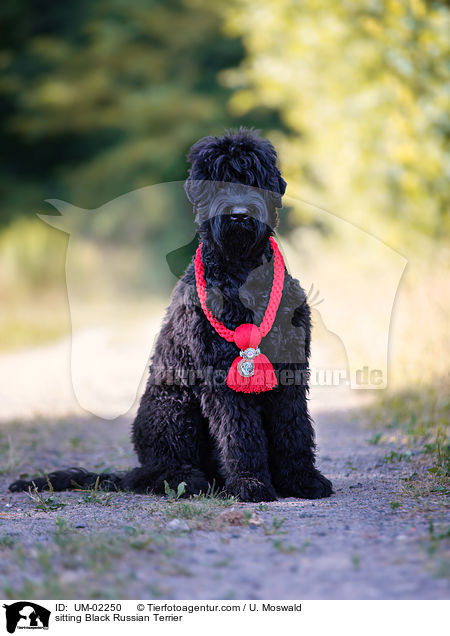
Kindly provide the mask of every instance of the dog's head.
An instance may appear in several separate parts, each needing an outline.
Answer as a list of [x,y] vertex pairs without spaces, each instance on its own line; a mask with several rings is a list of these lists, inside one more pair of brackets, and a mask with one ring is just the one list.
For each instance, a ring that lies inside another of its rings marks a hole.
[[276,164],[277,158],[275,150],[270,142],[259,137],[257,133],[251,130],[241,128],[238,132],[228,132],[222,137],[205,137],[192,146],[187,158],[192,164],[189,176],[185,184],[185,191],[194,208],[196,219],[202,239],[214,242],[218,250],[228,257],[233,257],[255,251],[264,246],[278,222],[277,208],[281,207],[281,198],[285,191],[286,185]]

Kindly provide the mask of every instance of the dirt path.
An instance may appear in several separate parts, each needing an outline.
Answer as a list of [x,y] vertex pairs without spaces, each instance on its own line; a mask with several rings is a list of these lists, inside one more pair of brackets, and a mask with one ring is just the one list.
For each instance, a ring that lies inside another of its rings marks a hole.
[[63,493],[47,503],[32,500],[25,494],[9,494],[6,485],[19,474],[78,464],[97,469],[122,468],[135,464],[129,441],[130,416],[110,422],[75,412],[56,419],[47,416],[16,420],[3,416],[0,441],[0,555],[4,576],[0,585],[0,598],[130,598],[215,599],[219,598],[280,599],[376,599],[449,598],[449,587],[441,561],[435,557],[430,529],[446,520],[441,497],[430,495],[424,505],[400,494],[401,479],[410,475],[414,468],[408,463],[385,463],[384,458],[394,448],[388,441],[376,444],[367,443],[375,432],[364,427],[357,407],[362,398],[353,396],[354,406],[339,410],[344,401],[335,394],[326,396],[325,390],[313,392],[312,407],[318,433],[319,463],[324,473],[334,481],[335,493],[329,500],[313,501],[287,499],[268,504],[231,504],[210,500],[191,502],[171,502],[164,498],[123,494]]

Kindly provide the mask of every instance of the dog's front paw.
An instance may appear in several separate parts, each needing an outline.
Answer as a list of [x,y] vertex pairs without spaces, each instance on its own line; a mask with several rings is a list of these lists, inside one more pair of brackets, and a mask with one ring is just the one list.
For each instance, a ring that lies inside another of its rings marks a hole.
[[292,497],[308,499],[318,499],[328,497],[333,493],[332,483],[318,471],[314,471],[313,473],[299,476],[297,476],[284,485],[276,488],[279,494],[285,497]]
[[251,502],[272,501],[277,499],[275,491],[271,484],[267,484],[253,477],[244,477],[240,476],[227,481],[226,488],[227,493],[236,497],[241,501]]

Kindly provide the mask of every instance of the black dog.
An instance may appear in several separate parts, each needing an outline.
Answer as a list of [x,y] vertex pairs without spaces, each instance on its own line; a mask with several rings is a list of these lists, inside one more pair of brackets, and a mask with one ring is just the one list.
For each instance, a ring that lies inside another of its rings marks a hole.
[[[163,493],[165,480],[173,488],[185,481],[185,495],[206,492],[212,483],[244,501],[271,501],[279,495],[314,499],[332,494],[332,485],[315,467],[314,434],[307,406],[308,359],[310,350],[310,313],[305,294],[298,282],[286,272],[281,300],[273,326],[261,343],[261,348],[273,364],[279,383],[273,390],[260,393],[235,392],[223,380],[238,352],[236,345],[223,339],[209,323],[200,305],[195,285],[194,263],[191,263],[176,288],[158,339],[152,360],[149,380],[133,425],[133,441],[141,466],[123,474],[102,474],[99,478],[101,488]],[[273,257],[270,239],[278,219],[277,213],[286,185],[276,164],[276,153],[272,145],[252,131],[241,129],[218,138],[206,137],[193,146],[187,159],[193,164],[184,188],[193,205],[201,239],[208,308],[225,326],[232,330],[244,323],[260,324],[267,306],[273,278]],[[93,486],[99,475],[78,468],[48,474],[54,490]],[[31,481],[16,481],[9,488],[14,492],[34,485],[40,489],[49,487],[46,477]]]

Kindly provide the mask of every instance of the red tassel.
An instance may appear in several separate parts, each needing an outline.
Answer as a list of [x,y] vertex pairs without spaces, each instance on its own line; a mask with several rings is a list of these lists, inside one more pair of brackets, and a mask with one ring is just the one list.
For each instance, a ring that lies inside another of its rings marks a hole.
[[272,365],[268,359],[264,354],[260,354],[253,360],[254,366],[254,371],[253,375],[249,377],[245,377],[240,374],[237,368],[242,359],[241,357],[237,357],[233,362],[227,376],[226,381],[229,388],[238,392],[251,393],[257,393],[272,390],[277,384],[275,373]]

